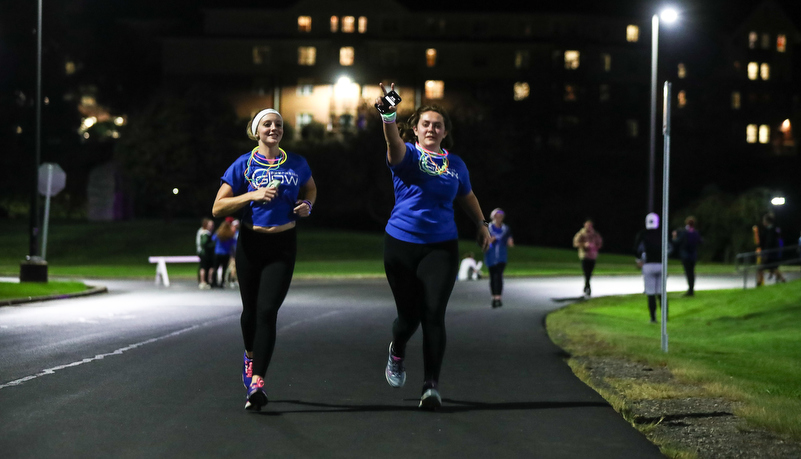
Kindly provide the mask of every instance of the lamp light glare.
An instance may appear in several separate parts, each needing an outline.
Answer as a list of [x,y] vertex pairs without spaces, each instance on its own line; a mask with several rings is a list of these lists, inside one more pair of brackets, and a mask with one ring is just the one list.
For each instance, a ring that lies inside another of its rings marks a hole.
[[784,197],[775,197],[771,199],[771,204],[775,206],[781,206],[785,204],[785,202],[786,202]]
[[177,195],[179,193],[179,189],[177,188],[173,188],[173,190],[172,191],[174,195]]
[[661,20],[667,23],[672,23],[678,21],[678,13],[675,9],[671,8],[667,8],[660,13]]

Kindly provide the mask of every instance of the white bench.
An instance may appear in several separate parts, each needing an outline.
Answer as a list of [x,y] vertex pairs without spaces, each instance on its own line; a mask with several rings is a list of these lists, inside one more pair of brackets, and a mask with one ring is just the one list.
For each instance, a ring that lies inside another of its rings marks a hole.
[[167,271],[166,263],[200,263],[200,257],[196,256],[152,256],[148,257],[149,263],[157,263],[155,279],[155,284],[159,285],[160,281],[164,286],[169,287],[170,285],[169,279]]

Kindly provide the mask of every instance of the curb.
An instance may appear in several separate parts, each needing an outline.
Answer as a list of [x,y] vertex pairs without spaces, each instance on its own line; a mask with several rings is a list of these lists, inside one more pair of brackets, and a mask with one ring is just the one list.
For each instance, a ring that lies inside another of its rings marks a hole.
[[0,300],[0,307],[34,302],[38,302],[87,296],[103,293],[107,293],[108,291],[107,287],[103,286],[94,286],[84,291],[67,294],[32,297],[26,297],[4,300]]

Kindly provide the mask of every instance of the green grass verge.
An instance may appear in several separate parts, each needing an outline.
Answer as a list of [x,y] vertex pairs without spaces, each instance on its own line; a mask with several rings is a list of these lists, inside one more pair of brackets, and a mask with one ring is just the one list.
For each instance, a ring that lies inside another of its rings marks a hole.
[[71,294],[86,291],[88,287],[81,282],[77,282],[69,281],[65,282],[59,281],[52,281],[45,283],[16,283],[0,282],[0,300],[8,300],[21,298]]
[[661,352],[661,325],[649,323],[645,295],[637,295],[600,298],[572,305],[552,313],[547,318],[548,331],[553,341],[574,355],[610,355],[647,362],[652,365],[665,365],[677,376],[702,385],[712,393],[743,402],[737,414],[755,424],[801,440],[801,353],[797,347],[801,330],[801,281],[748,290],[701,291],[691,298],[669,294],[668,353]]
[[[54,277],[120,278],[146,278],[155,276],[155,266],[148,263],[147,258],[152,255],[189,255],[194,253],[194,238],[199,222],[194,220],[177,220],[169,222],[158,220],[138,220],[126,222],[50,222],[47,252],[49,276]],[[296,274],[302,277],[320,276],[383,277],[383,233],[362,233],[301,227],[298,233],[299,241]],[[506,276],[580,275],[580,265],[574,250],[525,246],[510,249]],[[18,276],[20,264],[28,251],[27,221],[5,221],[0,222],[0,275]],[[600,275],[619,274],[636,274],[632,256],[601,252],[595,272]],[[196,276],[197,267],[191,264],[174,264],[167,267],[171,278],[190,279]],[[732,265],[702,264],[696,269],[700,273],[730,273],[734,271]],[[461,252],[481,253],[473,241],[465,240],[460,243]],[[680,274],[682,269],[678,262],[671,261],[670,272]]]

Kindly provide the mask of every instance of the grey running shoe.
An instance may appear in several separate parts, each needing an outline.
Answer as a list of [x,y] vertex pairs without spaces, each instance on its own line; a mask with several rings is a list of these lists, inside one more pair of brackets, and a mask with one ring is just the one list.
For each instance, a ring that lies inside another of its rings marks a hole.
[[385,372],[385,376],[388,383],[391,387],[399,388],[405,385],[406,375],[403,363],[404,358],[397,357],[392,354],[392,341],[389,346],[389,354]]
[[426,410],[434,411],[440,408],[442,404],[440,395],[435,384],[432,388],[432,386],[426,385],[423,389],[423,393],[420,400],[419,408]]

